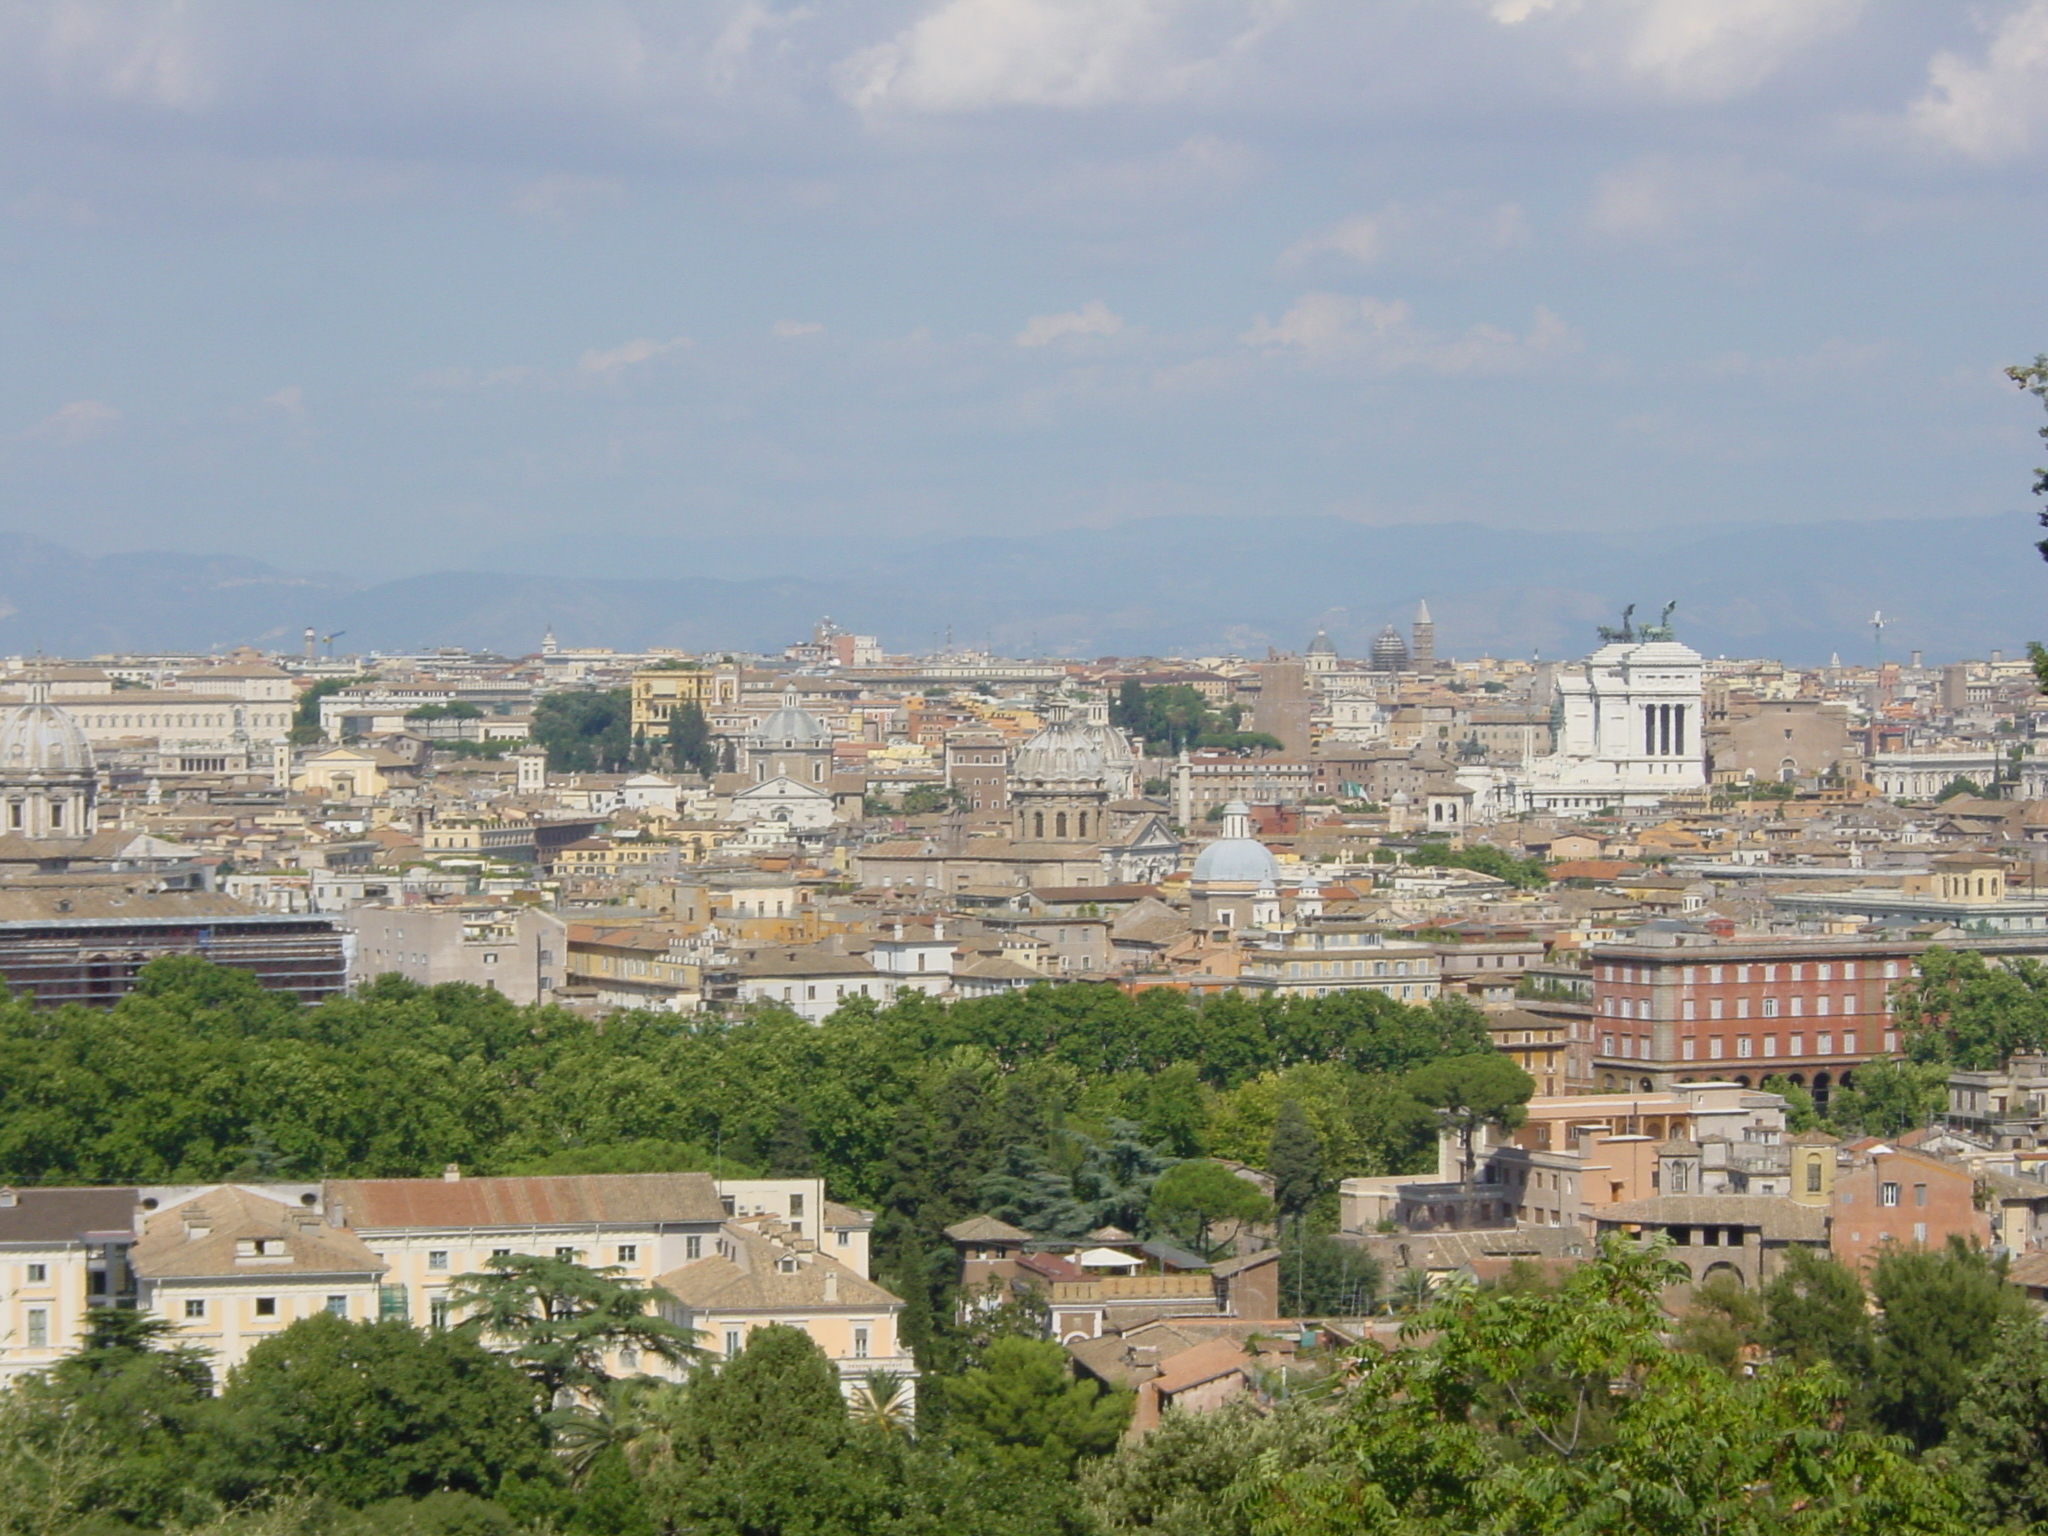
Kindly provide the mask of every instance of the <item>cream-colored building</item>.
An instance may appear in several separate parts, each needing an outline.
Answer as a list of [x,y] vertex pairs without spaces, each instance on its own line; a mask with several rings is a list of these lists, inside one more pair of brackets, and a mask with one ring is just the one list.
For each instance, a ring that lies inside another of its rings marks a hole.
[[135,1302],[135,1283],[127,1258],[133,1244],[138,1192],[135,1188],[67,1188],[0,1189],[0,1384],[49,1366],[77,1347],[91,1307]]
[[[716,1180],[707,1172],[467,1179],[453,1166],[439,1179],[358,1180],[303,1184],[0,1190],[0,1382],[49,1366],[75,1349],[94,1306],[136,1306],[177,1324],[176,1340],[210,1350],[217,1379],[241,1362],[257,1342],[322,1311],[355,1320],[402,1319],[427,1328],[461,1321],[450,1297],[462,1279],[510,1253],[562,1258],[672,1291],[663,1310],[701,1333],[699,1343],[715,1356],[766,1322],[801,1327],[835,1361],[850,1392],[871,1369],[913,1373],[895,1330],[901,1303],[868,1279],[870,1216],[827,1200],[821,1179]],[[627,1350],[604,1362],[613,1374],[680,1374]]]
[[222,1185],[196,1192],[143,1215],[141,1235],[128,1257],[136,1274],[139,1306],[177,1324],[176,1342],[209,1350],[217,1380],[239,1365],[255,1345],[303,1318],[322,1313],[359,1321],[378,1318],[383,1263],[354,1232],[329,1224],[316,1204],[292,1203],[240,1186]]

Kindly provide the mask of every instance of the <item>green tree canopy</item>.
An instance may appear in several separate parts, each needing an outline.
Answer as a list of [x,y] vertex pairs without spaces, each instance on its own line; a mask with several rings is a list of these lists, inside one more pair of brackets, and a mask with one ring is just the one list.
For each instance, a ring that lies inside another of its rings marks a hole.
[[537,1474],[546,1468],[544,1441],[528,1385],[508,1363],[455,1332],[423,1333],[400,1321],[348,1322],[321,1312],[254,1346],[220,1397],[222,1424],[212,1471],[217,1489],[230,1502],[241,1502],[296,1483],[352,1506],[446,1489],[490,1496],[508,1473]]
[[1324,1190],[1323,1163],[1320,1142],[1299,1101],[1290,1098],[1281,1103],[1266,1157],[1266,1171],[1274,1182],[1273,1204],[1283,1218],[1300,1218]]
[[1066,1351],[1055,1342],[1011,1337],[991,1342],[977,1367],[940,1383],[950,1408],[946,1431],[951,1441],[977,1459],[1018,1468],[1064,1472],[1079,1458],[1104,1454],[1114,1448],[1129,1416],[1130,1402],[1126,1395],[1106,1392],[1072,1375]]
[[1525,1119],[1527,1102],[1534,1092],[1535,1081],[1503,1054],[1490,1051],[1432,1061],[1406,1074],[1401,1085],[1410,1096],[1433,1111],[1441,1127],[1459,1138],[1465,1178],[1472,1178],[1475,1134],[1489,1124],[1503,1131],[1514,1131]]
[[544,695],[535,704],[529,735],[546,750],[551,772],[620,772],[630,767],[632,756],[630,689],[620,688],[601,691],[566,691]]
[[1935,1251],[1888,1248],[1880,1253],[1872,1270],[1871,1291],[1879,1309],[1871,1360],[1871,1396],[1877,1422],[1925,1449],[1940,1443],[1978,1368],[1988,1359],[2003,1322],[2024,1320],[2039,1328],[2022,1292],[2004,1281],[2003,1263],[1952,1238],[1947,1248]]
[[1224,1223],[1239,1225],[1268,1218],[1273,1206],[1257,1187],[1210,1159],[1195,1159],[1177,1164],[1162,1174],[1152,1186],[1149,1213],[1154,1226],[1183,1240],[1205,1256],[1213,1251],[1215,1230]]
[[623,1278],[616,1266],[592,1268],[570,1260],[509,1252],[493,1258],[485,1270],[457,1277],[447,1296],[451,1307],[465,1314],[457,1330],[503,1348],[538,1388],[543,1402],[553,1402],[560,1393],[594,1394],[610,1379],[606,1357],[627,1348],[673,1365],[701,1357],[693,1331],[666,1320],[655,1308],[664,1292]]

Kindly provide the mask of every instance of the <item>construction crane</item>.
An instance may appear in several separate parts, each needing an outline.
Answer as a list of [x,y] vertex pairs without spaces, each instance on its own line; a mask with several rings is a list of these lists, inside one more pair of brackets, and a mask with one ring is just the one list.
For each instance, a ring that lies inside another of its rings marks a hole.
[[1881,664],[1882,660],[1882,632],[1889,622],[1884,617],[1880,610],[1874,612],[1870,624],[1873,631],[1873,638],[1877,661]]
[[338,631],[321,636],[326,648],[327,658],[331,660],[333,656],[333,642],[348,632],[345,631]]

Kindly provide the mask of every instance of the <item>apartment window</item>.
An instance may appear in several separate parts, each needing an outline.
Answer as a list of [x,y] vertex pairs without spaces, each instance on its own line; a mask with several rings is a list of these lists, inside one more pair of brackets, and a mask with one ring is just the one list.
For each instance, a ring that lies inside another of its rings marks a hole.
[[1823,981],[1832,980],[1832,965],[1827,963],[1820,963],[1816,969],[1816,978]]
[[1799,1056],[1804,1055],[1804,1036],[1800,1034],[1794,1034],[1789,1037],[1788,1055]]
[[1776,1018],[1779,1013],[1779,1000],[1774,997],[1765,997],[1762,1001],[1761,1016],[1767,1018]]
[[726,1329],[724,1336],[724,1352],[728,1358],[736,1356],[740,1352],[742,1345],[742,1335],[739,1329]]
[[869,1359],[870,1347],[870,1329],[864,1326],[852,1329],[852,1356],[857,1359]]
[[448,1250],[429,1250],[427,1257],[427,1266],[429,1270],[446,1271],[450,1266],[450,1254]]
[[47,1265],[40,1263],[26,1264],[26,1279],[25,1283],[35,1285],[47,1283]]
[[492,1249],[491,1256],[493,1260],[505,1259],[511,1255],[511,1250],[506,1248]]
[[572,1246],[557,1246],[554,1251],[555,1260],[566,1262],[576,1262],[578,1250]]
[[1696,1018],[1696,1002],[1691,999],[1685,999],[1682,1004],[1682,1018],[1689,1021]]
[[1819,1193],[1822,1188],[1823,1171],[1822,1164],[1818,1155],[1807,1159],[1805,1188],[1808,1193]]
[[1720,965],[1713,965],[1708,968],[1708,976],[1710,983],[1719,984],[1724,981],[1724,967]]
[[1741,1020],[1750,1017],[1749,1008],[1749,1000],[1745,998],[1738,998],[1736,1004],[1736,1017]]
[[1833,1038],[1831,1033],[1823,1032],[1816,1035],[1816,1045],[1817,1053],[1823,1055],[1832,1055]]
[[1898,963],[1894,961],[1884,962],[1883,973],[1884,979],[1896,979],[1898,975]]
[[28,1348],[46,1348],[50,1343],[49,1314],[46,1308],[29,1308],[25,1316],[25,1342]]
[[1928,1202],[1928,1186],[1923,1183],[1914,1185],[1914,1206],[1919,1207],[1925,1207]]
[[1890,1207],[1897,1207],[1900,1202],[1900,1185],[1895,1182],[1882,1182],[1879,1189],[1879,1202],[1881,1206]]
[[1925,1244],[1927,1240],[1927,1225],[1923,1222],[1916,1222],[1913,1227],[1914,1241],[1920,1244]]
[[1845,1031],[1842,1035],[1842,1053],[1855,1055],[1857,1048],[1855,1031]]
[[1795,996],[1789,999],[1789,1011],[1791,1016],[1798,1017],[1803,1015],[1804,1009],[1804,1001],[1802,997]]
[[206,1303],[204,1299],[192,1298],[185,1300],[183,1306],[183,1314],[186,1319],[203,1319],[206,1314]]
[[836,1233],[836,1240],[837,1246],[844,1247],[851,1246],[851,1232],[846,1229],[839,1229]]
[[434,1297],[429,1300],[429,1322],[432,1329],[437,1331],[444,1330],[449,1326],[451,1312],[450,1303],[445,1297]]
[[687,1260],[696,1260],[702,1258],[702,1237],[697,1235],[690,1235],[685,1238],[685,1256]]
[[324,1310],[331,1315],[344,1318],[348,1315],[347,1297],[343,1295],[328,1295],[325,1300]]
[[1826,1017],[1831,1013],[1831,999],[1824,994],[1816,997],[1815,1002],[1815,1012],[1817,1016]]
[[1778,1053],[1778,1037],[1774,1034],[1763,1036],[1763,1055],[1767,1058],[1775,1058]]
[[1709,1041],[1709,1059],[1714,1060],[1722,1059],[1724,1054],[1724,1039],[1720,1037],[1711,1037]]
[[616,1263],[626,1265],[637,1263],[638,1256],[637,1245],[627,1244],[618,1246],[616,1253]]
[[1714,998],[1709,1001],[1709,1020],[1721,1020],[1724,1016],[1724,1004],[1722,999]]
[[789,1201],[789,1215],[793,1218],[798,1218],[804,1216],[804,1195],[800,1192],[792,1192]]
[[259,1317],[275,1317],[277,1313],[277,1299],[273,1297],[256,1297],[254,1303],[255,1314]]
[[486,952],[483,957],[483,963],[487,965],[496,965],[499,958],[497,952]]
[[1611,1034],[1602,1036],[1602,1054],[1612,1057],[1615,1053],[1614,1044],[1615,1037]]
[[1690,1061],[1695,1059],[1696,1043],[1693,1038],[1686,1038],[1681,1043],[1681,1060]]
[[1737,1037],[1737,1057],[1742,1058],[1750,1058],[1753,1054],[1753,1038],[1748,1036]]

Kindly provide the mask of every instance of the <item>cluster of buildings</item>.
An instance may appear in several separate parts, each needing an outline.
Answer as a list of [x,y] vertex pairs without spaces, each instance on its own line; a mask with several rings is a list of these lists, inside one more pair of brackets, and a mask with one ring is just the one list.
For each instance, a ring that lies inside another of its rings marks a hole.
[[[896,1329],[902,1302],[869,1279],[870,1215],[832,1203],[818,1179],[721,1180],[705,1173],[476,1178],[451,1165],[441,1178],[106,1188],[0,1188],[0,1383],[47,1367],[75,1347],[93,1307],[134,1307],[175,1322],[179,1342],[209,1351],[217,1379],[240,1363],[254,1346],[300,1319],[323,1312],[354,1320],[401,1319],[440,1328],[462,1318],[461,1286],[507,1253],[570,1260],[661,1291],[660,1310],[714,1358],[737,1354],[753,1329],[775,1323],[800,1328],[837,1364],[848,1393],[878,1370],[915,1380],[914,1364]],[[612,1374],[675,1375],[681,1368],[622,1348],[603,1362]]]
[[[518,1003],[696,1012],[776,1005],[819,1023],[852,998],[983,997],[1046,983],[1312,997],[1366,989],[1409,1004],[1465,998],[1539,1089],[1529,1128],[1485,1153],[1473,1180],[1352,1181],[1345,1210],[1360,1239],[1397,1235],[1428,1262],[1462,1244],[1582,1242],[1607,1222],[1662,1226],[1724,1252],[1806,1240],[1846,1250],[1944,1228],[1941,1178],[1883,1178],[1887,1159],[1934,1156],[1921,1148],[1835,1147],[1822,1189],[1806,1190],[1767,1079],[1785,1078],[1823,1104],[1865,1063],[1899,1049],[1891,996],[1929,945],[1969,946],[1996,958],[2048,956],[2048,760],[2033,753],[2048,716],[2023,659],[1814,667],[1709,659],[1631,611],[1577,662],[1440,659],[1427,610],[1349,659],[1322,633],[1297,654],[1022,662],[968,652],[903,658],[829,623],[779,656],[541,649],[523,658],[460,650],[336,658],[315,653],[8,659],[0,670],[0,974],[40,1004],[114,1002],[154,956],[199,953],[312,1002],[382,973],[491,988]],[[432,1317],[434,1280],[375,1197],[339,1186],[105,1193],[76,1232],[86,1284],[250,1330],[318,1301]],[[813,1280],[880,1307],[863,1270],[793,1226],[732,1228],[710,1191],[672,1214],[677,1242],[712,1241],[733,1285],[791,1299]],[[192,1293],[269,1254],[166,1233],[260,1226],[315,1267],[301,1291]],[[625,745],[601,771],[576,770],[546,729],[552,695],[598,693]],[[1231,1315],[1272,1311],[1251,1280],[1124,1253]],[[1931,1191],[1925,1221],[1842,1223],[1868,1182]],[[1149,741],[1131,699],[1196,700],[1218,734]],[[9,1339],[68,1340],[77,1319],[8,1281]],[[624,1237],[586,1211],[589,1244],[635,1252],[651,1280],[681,1268],[669,1236]],[[880,1313],[846,1334],[841,1358],[896,1359]],[[1711,1220],[1667,1203],[1707,1199],[1769,1203]],[[2040,1183],[2033,1159],[1990,1169],[1977,1149],[1971,1175]],[[220,1249],[221,1275],[180,1275],[178,1262]],[[0,1217],[20,1225],[48,1192],[22,1191]],[[1097,1288],[1130,1276],[1072,1273],[1057,1284]]]

